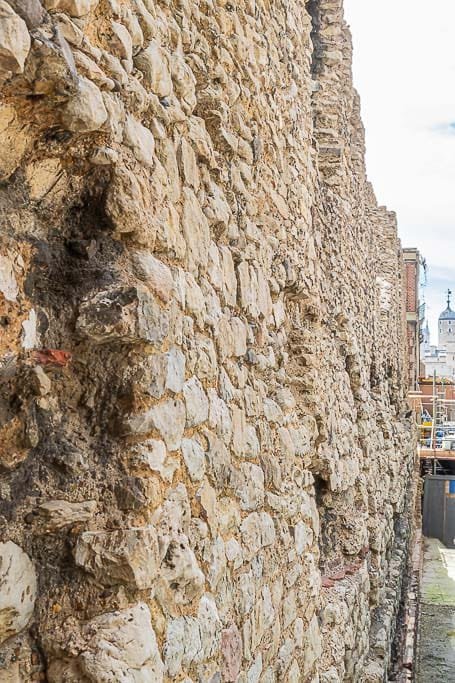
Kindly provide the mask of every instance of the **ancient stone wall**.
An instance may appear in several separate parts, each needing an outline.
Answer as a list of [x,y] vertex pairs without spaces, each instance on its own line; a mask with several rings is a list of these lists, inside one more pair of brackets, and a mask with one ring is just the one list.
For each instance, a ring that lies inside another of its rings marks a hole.
[[407,414],[402,262],[394,215],[378,205],[365,175],[363,130],[351,75],[351,41],[338,0],[21,0],[0,0],[0,177],[1,234],[0,253],[0,642],[0,680],[9,682],[94,683],[184,681],[188,683],[381,682],[387,669],[399,606],[413,498],[414,437]]

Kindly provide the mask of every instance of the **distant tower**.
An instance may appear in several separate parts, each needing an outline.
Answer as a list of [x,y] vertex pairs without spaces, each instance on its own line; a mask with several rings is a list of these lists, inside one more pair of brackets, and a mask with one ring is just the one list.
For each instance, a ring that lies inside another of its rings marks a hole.
[[421,358],[424,358],[425,353],[429,352],[431,344],[429,324],[426,320],[426,324],[422,331],[421,352]]
[[443,311],[439,317],[438,329],[439,335],[439,341],[438,346],[447,350],[448,352],[455,353],[455,313],[450,307],[452,291],[449,289],[447,293],[447,308]]

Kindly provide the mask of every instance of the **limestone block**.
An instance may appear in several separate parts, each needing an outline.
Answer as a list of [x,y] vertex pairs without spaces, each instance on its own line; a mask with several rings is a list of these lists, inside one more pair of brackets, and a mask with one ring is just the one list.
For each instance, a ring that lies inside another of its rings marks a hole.
[[135,274],[148,285],[161,300],[166,303],[171,299],[174,289],[174,282],[170,268],[165,264],[157,259],[150,253],[146,251],[135,251],[132,256]]
[[199,442],[195,439],[182,439],[181,449],[184,460],[188,470],[189,475],[192,481],[199,481],[204,478],[205,470],[205,454],[203,449]]
[[74,132],[85,133],[100,129],[107,119],[108,115],[100,90],[93,82],[81,75],[79,79],[77,92],[70,99],[64,108],[62,114],[62,124],[69,130]]
[[240,529],[241,529],[242,539],[245,555],[245,559],[251,560],[260,549],[274,543],[275,537],[275,530],[272,518],[267,513],[263,512],[259,513],[253,512],[242,521]]
[[186,186],[191,187],[197,192],[199,188],[200,182],[199,174],[196,157],[192,147],[184,137],[180,143],[178,157],[183,181]]
[[40,0],[9,0],[9,4],[14,10],[25,22],[29,30],[36,28],[42,23],[45,17],[46,13]]
[[3,151],[0,160],[0,179],[3,180],[9,177],[17,168],[20,164],[28,144],[30,140],[28,127],[24,125],[20,118],[17,109],[11,104],[2,104],[0,107],[0,145]]
[[213,428],[221,439],[228,445],[232,436],[232,421],[229,409],[223,399],[219,397],[217,391],[214,389],[209,389],[207,393],[209,398],[209,426]]
[[227,305],[232,306],[236,306],[237,296],[237,279],[233,260],[231,252],[229,248],[223,245],[220,249],[222,273],[223,273],[223,286],[224,298]]
[[105,203],[106,213],[112,224],[115,236],[121,236],[130,234],[136,236],[140,242],[152,247],[155,239],[157,226],[152,220],[151,210],[152,200],[150,194],[149,187],[142,177],[125,167],[116,167],[107,191]]
[[37,579],[33,564],[26,553],[17,545],[10,541],[0,544],[0,643],[22,631],[28,624],[33,614],[37,589]]
[[131,61],[133,54],[133,49],[132,38],[127,28],[123,24],[115,21],[111,22],[112,38],[110,42],[110,47],[113,54],[122,60]]
[[97,506],[96,501],[92,500],[72,503],[65,500],[57,500],[48,501],[39,505],[37,509],[39,515],[44,521],[47,530],[51,531],[60,529],[70,525],[77,524],[91,520],[95,513]]
[[168,367],[166,381],[166,388],[175,393],[180,393],[183,389],[185,378],[185,371],[186,361],[185,356],[180,349],[173,347],[169,351],[167,355],[168,361]]
[[308,675],[311,671],[313,666],[322,654],[322,647],[321,636],[318,621],[316,615],[312,618],[307,630],[304,648],[304,656],[303,669],[304,675]]
[[152,132],[131,115],[127,115],[124,132],[124,142],[131,148],[136,159],[147,166],[152,167],[154,162],[155,141]]
[[198,500],[204,512],[212,534],[216,534],[219,526],[218,514],[217,497],[215,489],[210,484],[207,478],[205,478],[202,485],[198,490],[196,494]]
[[183,188],[184,201],[183,208],[182,224],[183,232],[187,248],[187,261],[188,269],[192,272],[197,272],[199,267],[206,268],[208,261],[208,252],[210,240],[210,235],[209,226],[206,218],[193,191],[189,188]]
[[228,228],[232,215],[231,209],[221,188],[216,183],[211,180],[208,185],[207,200],[204,209],[204,213],[208,220],[210,225],[219,228],[226,230]]
[[180,54],[174,52],[170,55],[169,62],[173,82],[176,93],[181,97],[188,107],[188,113],[192,113],[193,110],[196,104],[196,98],[195,91],[196,79],[190,67],[185,61]]
[[185,406],[183,402],[178,399],[174,400],[169,400],[152,407],[144,412],[131,415],[127,418],[125,426],[127,433],[136,434],[146,434],[155,429],[159,432],[169,450],[177,450],[180,446],[185,426],[186,416]]
[[242,510],[254,510],[263,505],[264,499],[264,475],[262,469],[253,463],[241,463],[239,470],[232,474],[232,478],[234,489],[236,494],[240,499],[240,506]]
[[44,0],[43,3],[45,8],[49,10],[57,10],[66,12],[73,17],[81,17],[86,15],[96,8],[100,0]]
[[187,356],[188,369],[196,375],[201,380],[206,380],[210,382],[216,379],[218,370],[217,356],[213,340],[202,335],[196,335],[193,340]]
[[167,312],[160,308],[159,304],[146,288],[142,286],[122,287],[100,292],[82,302],[80,306],[77,327],[78,332],[96,344],[113,343],[146,343],[159,347],[168,333],[169,327],[169,321]]
[[186,408],[186,421],[187,427],[195,427],[208,419],[209,407],[209,402],[201,383],[195,376],[186,381],[183,387],[183,392]]
[[101,615],[92,619],[83,627],[82,634],[81,652],[74,660],[55,660],[51,662],[47,673],[50,683],[73,683],[85,681],[89,683],[135,683],[151,681],[158,683],[162,683],[164,670],[155,634],[151,624],[150,610],[146,604],[140,603],[133,607]]
[[191,273],[185,273],[185,306],[187,311],[194,316],[199,327],[202,328],[204,323],[204,316],[206,305],[205,299],[202,291]]
[[0,69],[4,71],[16,73],[23,73],[25,61],[29,53],[31,45],[31,39],[25,21],[17,14],[5,0],[0,0]]
[[158,473],[165,481],[172,482],[175,471],[178,469],[179,465],[177,458],[168,456],[166,446],[163,441],[155,439],[149,439],[132,447],[131,452],[131,457],[134,465],[142,469],[145,468],[150,471]]
[[220,582],[224,576],[226,571],[226,558],[224,541],[221,536],[217,536],[214,542],[206,545],[203,558],[207,566],[207,580],[212,591],[212,592],[216,592],[219,587]]
[[299,521],[294,528],[294,537],[295,541],[296,551],[299,556],[312,545],[314,535],[312,529],[302,521]]
[[199,566],[194,553],[190,546],[188,538],[186,535],[179,533],[173,533],[170,539],[164,543],[163,536],[160,536],[161,555],[165,551],[164,558],[161,565],[160,572],[160,577],[170,586],[176,604],[188,604],[200,596],[204,589],[205,583],[205,577]]
[[198,663],[210,658],[217,652],[220,643],[222,626],[215,603],[212,596],[205,594],[201,599],[196,617],[179,617],[169,621],[166,633],[166,639],[164,647],[164,657],[166,669],[169,676],[173,678],[181,671],[182,667],[188,668],[193,663]]
[[75,560],[77,564],[93,575],[103,585],[125,584],[140,589],[151,588],[159,570],[159,552],[157,534],[153,527],[147,528],[135,528],[111,531],[88,531],[81,534],[78,538],[75,550]]
[[19,291],[14,270],[14,261],[12,257],[8,255],[0,255],[0,292],[6,300],[12,302],[16,301]]
[[141,51],[134,59],[136,67],[144,74],[145,83],[150,87],[151,91],[161,98],[169,97],[173,91],[172,81],[169,69],[167,56],[164,50],[160,47],[156,41],[152,40],[148,45],[146,49]]
[[239,542],[236,539],[232,538],[225,543],[225,552],[227,561],[233,564],[234,569],[237,569],[241,567],[243,563],[243,557],[242,548]]
[[163,353],[157,353],[149,356],[145,359],[134,376],[133,387],[138,389],[142,392],[157,399],[161,398],[165,392],[166,377],[168,369],[168,361],[167,354]]

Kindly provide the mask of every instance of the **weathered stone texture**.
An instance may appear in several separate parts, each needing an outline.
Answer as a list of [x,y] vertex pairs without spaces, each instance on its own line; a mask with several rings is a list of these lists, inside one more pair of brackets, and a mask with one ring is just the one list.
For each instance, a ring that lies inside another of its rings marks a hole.
[[388,665],[404,564],[413,491],[414,438],[407,414],[401,259],[394,214],[378,206],[364,170],[364,143],[358,100],[351,81],[351,43],[340,0],[212,0],[0,0],[0,201],[2,216],[0,248],[0,575],[0,680],[63,682],[332,683],[379,680]]

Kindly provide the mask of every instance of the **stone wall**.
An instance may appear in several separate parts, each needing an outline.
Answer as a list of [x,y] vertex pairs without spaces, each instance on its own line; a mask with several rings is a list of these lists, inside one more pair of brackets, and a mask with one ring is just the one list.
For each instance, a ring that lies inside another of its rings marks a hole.
[[29,0],[0,0],[0,75],[3,93],[0,111],[2,239],[0,245],[0,460],[2,475],[0,506],[0,679],[8,682],[95,683],[182,681],[186,683],[238,683],[382,681],[389,662],[413,504],[414,435],[407,414],[402,262],[394,214],[378,206],[364,170],[364,141],[358,99],[351,82],[351,44],[340,0]]

